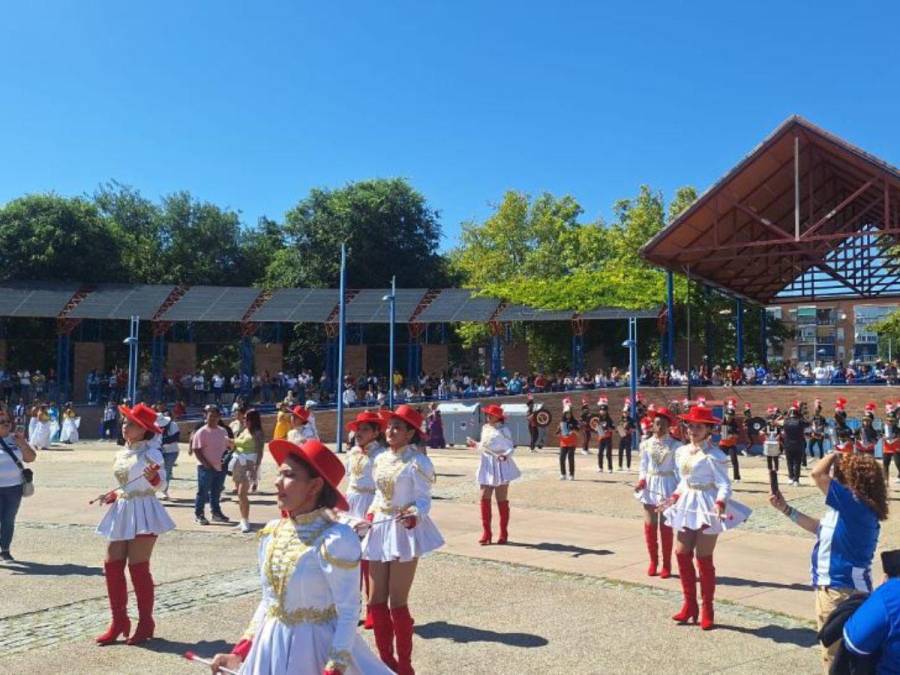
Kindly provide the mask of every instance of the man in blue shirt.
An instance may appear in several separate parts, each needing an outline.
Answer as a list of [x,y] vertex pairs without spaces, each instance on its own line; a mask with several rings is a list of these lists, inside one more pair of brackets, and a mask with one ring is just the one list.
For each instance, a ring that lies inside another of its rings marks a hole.
[[864,656],[879,654],[877,670],[878,675],[900,675],[900,549],[882,552],[882,562],[887,579],[879,588],[874,591],[845,624],[843,633],[845,646],[850,652]]

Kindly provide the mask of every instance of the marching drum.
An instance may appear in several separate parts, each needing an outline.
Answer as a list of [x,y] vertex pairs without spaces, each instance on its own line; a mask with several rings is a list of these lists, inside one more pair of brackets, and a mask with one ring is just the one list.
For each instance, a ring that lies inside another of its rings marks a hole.
[[781,448],[779,442],[776,440],[766,440],[764,443],[764,455],[768,457],[779,457],[781,453]]
[[589,418],[589,425],[590,429],[596,432],[600,426],[601,420],[600,416],[595,414]]
[[541,409],[535,413],[535,422],[537,423],[538,427],[545,428],[549,426],[552,420],[552,416],[550,412],[546,410]]

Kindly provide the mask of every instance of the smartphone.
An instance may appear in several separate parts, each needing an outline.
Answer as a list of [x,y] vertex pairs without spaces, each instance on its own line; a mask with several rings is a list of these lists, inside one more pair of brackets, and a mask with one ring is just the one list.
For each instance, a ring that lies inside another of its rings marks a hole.
[[24,434],[25,432],[25,426],[21,424],[17,424],[15,428],[15,433],[18,434]]
[[772,493],[777,495],[780,494],[777,471],[771,469],[769,473],[770,481],[770,488]]

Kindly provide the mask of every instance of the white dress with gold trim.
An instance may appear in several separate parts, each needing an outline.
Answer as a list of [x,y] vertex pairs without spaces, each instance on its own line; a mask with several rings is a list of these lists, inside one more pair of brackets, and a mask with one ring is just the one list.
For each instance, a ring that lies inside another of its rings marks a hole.
[[481,431],[481,438],[476,448],[481,452],[480,463],[476,478],[477,484],[494,487],[504,485],[520,477],[521,473],[512,457],[515,447],[510,430],[507,426],[496,427],[491,424],[484,424]]
[[347,512],[351,519],[360,521],[364,520],[375,498],[376,484],[373,473],[374,461],[386,449],[374,440],[363,449],[355,445],[348,454],[346,462],[346,467],[348,478],[348,485],[346,496],[350,508]]
[[[679,478],[679,482],[676,491],[680,498],[664,512],[666,523],[675,530],[701,530],[705,534],[717,534],[736,527],[746,520],[752,512],[750,508],[732,499],[732,486],[728,475],[729,457],[708,441],[698,448],[690,444],[681,446],[676,452],[675,460]],[[726,506],[724,519],[717,516],[716,501],[723,501]]]
[[675,457],[679,442],[667,435],[662,441],[654,435],[640,443],[640,457],[639,480],[645,481],[646,487],[642,490],[636,491],[635,496],[640,502],[646,505],[657,506],[665,502],[676,490],[679,480],[677,474]]
[[174,523],[164,507],[156,496],[156,492],[165,490],[167,486],[164,470],[159,473],[160,481],[157,486],[151,485],[142,474],[151,463],[163,468],[164,462],[158,443],[144,441],[121,449],[116,455],[114,466],[114,474],[120,486],[117,492],[118,498],[111,505],[95,531],[111,541],[125,541],[134,539],[137,535],[162,534],[176,528]]
[[262,586],[262,598],[243,638],[253,642],[239,673],[257,675],[321,674],[327,668],[339,669],[345,675],[388,674],[392,672],[374,655],[356,630],[360,609],[359,580],[360,545],[358,536],[349,526],[336,522],[327,509],[321,509],[302,516],[271,521],[259,533],[258,561]]
[[[376,493],[374,501],[369,510],[373,515],[373,523],[362,543],[363,559],[384,562],[413,560],[444,545],[444,539],[430,516],[432,486],[436,478],[434,467],[430,459],[411,445],[397,453],[387,449],[375,459],[373,473],[376,483]],[[403,513],[416,515],[416,525],[408,529],[398,517]]]

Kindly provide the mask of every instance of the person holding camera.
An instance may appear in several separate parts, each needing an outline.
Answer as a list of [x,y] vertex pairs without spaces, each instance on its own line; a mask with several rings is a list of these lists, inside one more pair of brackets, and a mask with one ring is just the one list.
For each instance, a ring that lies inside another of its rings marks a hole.
[[36,459],[36,452],[26,439],[22,429],[12,433],[12,419],[8,410],[2,409],[0,413],[0,473],[0,561],[9,562],[14,560],[10,552],[15,526],[15,521],[21,501],[27,490],[33,490],[31,482],[31,471],[23,466],[23,462],[30,463]]

